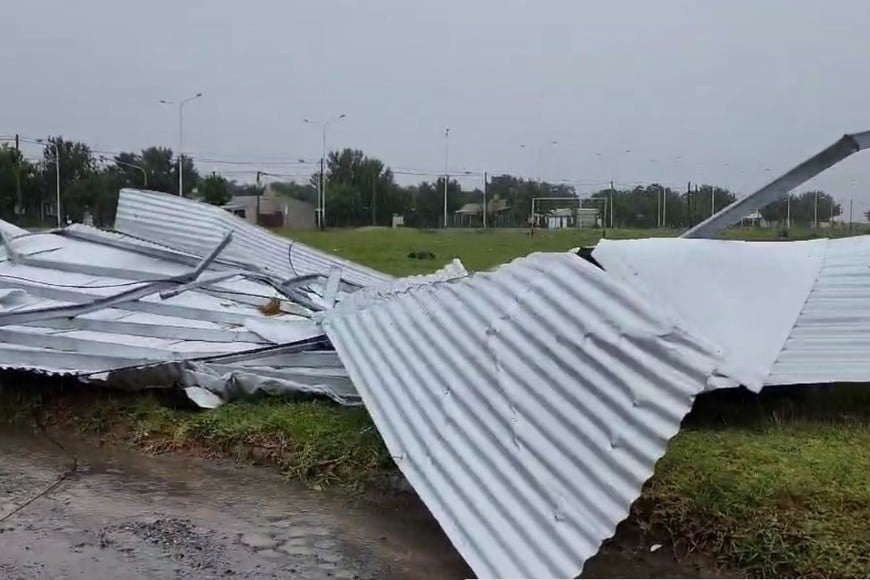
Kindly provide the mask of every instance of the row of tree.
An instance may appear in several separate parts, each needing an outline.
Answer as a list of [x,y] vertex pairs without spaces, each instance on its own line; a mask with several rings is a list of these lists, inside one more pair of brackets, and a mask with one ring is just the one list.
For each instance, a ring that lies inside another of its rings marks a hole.
[[[119,190],[125,186],[178,193],[178,162],[171,149],[153,146],[138,152],[123,152],[110,159],[96,154],[85,144],[56,137],[46,140],[41,161],[28,162],[17,149],[8,144],[0,144],[0,218],[26,224],[52,223],[56,217],[55,199],[59,164],[62,218],[79,222],[88,211],[98,225],[112,224]],[[566,198],[574,202],[542,201],[535,207],[543,211],[557,207],[596,207],[607,226],[634,228],[680,228],[692,226],[734,201],[737,197],[727,189],[711,185],[690,185],[682,192],[657,184],[625,189],[603,189],[582,200],[572,186],[525,179],[510,175],[496,175],[487,180],[486,199],[502,201],[488,217],[489,225],[520,226],[527,225],[533,198]],[[444,211],[444,177],[408,186],[398,184],[391,169],[378,159],[353,149],[329,152],[324,169],[327,189],[327,225],[333,227],[356,227],[366,225],[389,225],[394,214],[404,215],[407,226],[429,228],[442,226]],[[784,224],[789,217],[793,225],[808,225],[829,220],[841,214],[841,208],[826,192],[809,191],[774,203],[760,211],[763,220]],[[205,202],[222,205],[238,194],[256,195],[262,191],[256,184],[239,184],[214,174],[202,178],[191,159],[184,156],[182,167],[185,196],[195,194]],[[448,224],[456,223],[455,212],[467,204],[476,204],[479,212],[485,195],[481,189],[464,190],[454,178],[447,183]],[[272,187],[281,194],[316,204],[319,176],[316,172],[307,183],[272,183]]]
[[[489,178],[486,188],[486,200],[502,199],[498,213],[489,215],[489,225],[517,226],[528,224],[533,198],[564,198],[577,200],[579,206],[598,208],[603,221],[616,227],[635,228],[682,228],[694,225],[735,201],[737,196],[728,189],[712,185],[689,184],[683,193],[658,184],[625,189],[603,189],[581,200],[572,186],[525,179],[510,175],[497,175]],[[389,225],[393,214],[405,215],[405,224],[416,227],[438,227],[444,223],[444,178],[404,187],[397,184],[390,169],[378,159],[366,156],[361,150],[344,149],[330,153],[326,162],[327,206],[327,226]],[[841,207],[824,191],[809,191],[771,204],[760,211],[761,218],[767,222],[785,224],[790,217],[790,224],[808,226],[841,215]],[[448,224],[454,223],[453,213],[468,203],[483,204],[484,191],[462,189],[457,181],[450,179],[447,189]],[[308,184],[273,184],[279,191],[305,201],[316,201],[319,175],[315,173]],[[536,206],[536,212],[556,207],[574,205],[560,200],[542,200]]]
[[[87,211],[98,225],[110,225],[114,219],[119,190],[127,186],[174,193],[178,193],[178,159],[170,148],[150,147],[138,152],[123,152],[111,158],[94,153],[85,143],[66,140],[61,137],[52,137],[44,141],[41,161],[28,161],[12,143],[0,143],[0,218],[30,225],[55,223],[57,214],[56,201],[58,188],[61,196],[61,220],[81,221]],[[184,194],[189,197],[195,190],[203,200],[220,205],[226,203],[235,192],[250,191],[252,186],[229,181],[215,174],[202,178],[189,157],[183,157],[182,164]]]

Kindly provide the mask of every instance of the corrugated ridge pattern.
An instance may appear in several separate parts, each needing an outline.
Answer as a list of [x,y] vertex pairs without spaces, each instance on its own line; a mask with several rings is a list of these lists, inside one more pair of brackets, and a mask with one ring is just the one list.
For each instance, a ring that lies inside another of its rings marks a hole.
[[870,236],[830,240],[819,276],[795,324],[766,381],[770,385],[826,383],[831,382],[865,382],[870,380]]
[[253,264],[279,277],[288,278],[298,275],[315,274],[328,275],[331,268],[340,267],[346,280],[364,286],[375,284],[391,279],[388,275],[272,234],[263,228],[248,223],[220,208],[164,193],[127,189],[121,189],[114,228],[127,234],[151,240],[199,255],[207,254],[230,229],[235,233],[233,239],[223,255],[231,259]]
[[116,241],[141,246],[146,249],[152,249],[160,251],[173,252],[188,256],[195,256],[195,254],[182,252],[167,245],[159,243],[156,241],[135,237],[115,231],[103,230],[95,227],[74,223],[65,227],[63,231],[70,231],[74,233],[81,233],[89,236],[95,239],[104,239],[109,242]]
[[698,392],[702,390],[718,361],[709,349],[655,314],[656,310],[634,291],[573,254],[539,254],[513,262],[495,271],[448,283],[419,286],[354,311],[340,307],[326,315],[324,326],[396,462],[476,574],[482,577],[574,577],[626,515]]
[[459,259],[454,259],[448,264],[431,274],[409,276],[400,278],[378,285],[372,286],[358,290],[344,297],[336,307],[346,310],[354,310],[365,307],[371,303],[378,302],[417,286],[449,281],[458,279],[468,276],[468,272]]

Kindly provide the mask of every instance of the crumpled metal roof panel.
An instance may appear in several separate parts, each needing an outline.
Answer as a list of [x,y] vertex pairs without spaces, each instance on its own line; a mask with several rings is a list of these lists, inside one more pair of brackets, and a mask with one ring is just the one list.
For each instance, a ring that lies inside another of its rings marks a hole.
[[870,236],[827,240],[827,246],[821,269],[801,311],[772,368],[765,384],[774,385],[843,382],[870,382]]
[[659,239],[602,241],[592,254],[607,272],[642,292],[662,311],[670,313],[694,334],[705,338],[720,348],[728,375],[738,383],[758,392],[763,386],[870,381],[870,235],[845,238],[787,242],[748,242],[690,239]]
[[602,240],[592,253],[593,257],[609,273],[644,294],[659,311],[665,312],[695,335],[704,337],[721,349],[729,376],[756,392],[762,388],[778,355],[805,303],[822,267],[827,246],[826,239],[801,242],[751,242],[672,238],[654,238],[631,240]]
[[433,273],[420,275],[414,275],[395,279],[389,282],[364,288],[350,294],[343,298],[338,307],[346,310],[363,308],[375,302],[381,301],[390,297],[407,291],[412,288],[422,285],[430,285],[437,282],[444,282],[459,279],[469,275],[459,258],[454,258],[451,262]]
[[[334,353],[316,355],[298,351],[310,348],[322,350],[327,339],[312,318],[284,312],[284,306],[267,315],[262,309],[274,299],[297,306],[253,272],[206,269],[193,286],[168,281],[192,271],[199,259],[144,246],[119,234],[104,235],[74,227],[72,236],[61,233],[22,234],[5,238],[0,246],[0,369],[17,369],[35,373],[73,375],[88,379],[107,372],[123,380],[128,389],[178,384],[207,388],[220,399],[258,391],[319,393],[345,404],[358,404],[358,395]],[[179,291],[161,295],[163,289]],[[85,232],[87,239],[74,236]],[[286,352],[285,345],[296,345]]]
[[397,464],[462,555],[480,577],[574,577],[625,516],[686,413],[719,362],[713,350],[657,314],[654,307],[626,285],[573,254],[536,254],[486,273],[450,282],[418,285],[355,309],[341,306],[325,314],[324,327]]
[[203,255],[223,238],[227,231],[233,231],[235,237],[222,255],[243,264],[253,264],[267,272],[285,279],[300,275],[317,274],[328,276],[332,268],[341,267],[343,278],[362,287],[390,280],[388,275],[273,234],[258,226],[252,225],[221,208],[170,194],[122,188],[120,192],[115,224],[115,230],[141,238],[159,240],[169,246],[198,255]]

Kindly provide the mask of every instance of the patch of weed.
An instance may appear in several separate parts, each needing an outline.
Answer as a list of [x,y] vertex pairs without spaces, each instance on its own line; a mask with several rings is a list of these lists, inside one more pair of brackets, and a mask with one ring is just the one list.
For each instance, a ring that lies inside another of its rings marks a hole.
[[870,477],[870,426],[865,423],[797,423],[769,425],[762,429],[727,429],[718,431],[685,429],[675,437],[636,506],[636,517],[669,530],[678,545],[687,551],[713,552],[723,564],[760,576],[789,576],[866,577],[870,571]]

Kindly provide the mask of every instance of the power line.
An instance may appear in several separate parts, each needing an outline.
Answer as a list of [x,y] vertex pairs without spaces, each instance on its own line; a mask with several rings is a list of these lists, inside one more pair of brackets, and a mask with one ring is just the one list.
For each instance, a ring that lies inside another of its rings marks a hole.
[[239,165],[262,166],[283,166],[314,165],[319,164],[319,160],[307,161],[303,159],[298,159],[294,161],[274,161],[268,162],[248,160],[240,160],[218,159],[205,157],[201,157],[194,155],[187,155],[188,158],[205,163],[221,165]]

